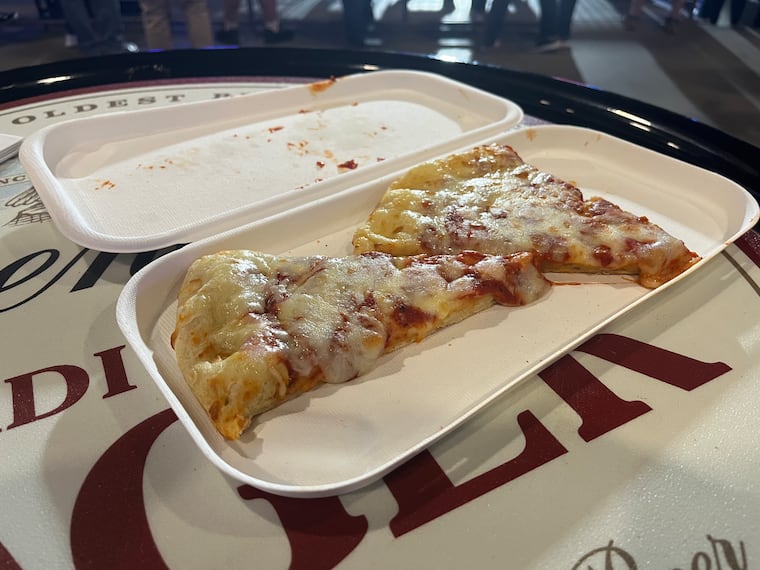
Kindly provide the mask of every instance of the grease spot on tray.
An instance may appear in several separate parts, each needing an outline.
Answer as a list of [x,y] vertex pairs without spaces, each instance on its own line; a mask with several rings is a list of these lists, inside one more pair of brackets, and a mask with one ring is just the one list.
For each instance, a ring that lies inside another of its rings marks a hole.
[[313,94],[319,93],[325,91],[337,82],[336,77],[330,77],[329,79],[313,83],[309,85],[309,89]]
[[112,181],[108,180],[102,180],[97,182],[99,182],[99,183],[95,188],[96,191],[101,190],[110,190],[115,188],[116,186]]

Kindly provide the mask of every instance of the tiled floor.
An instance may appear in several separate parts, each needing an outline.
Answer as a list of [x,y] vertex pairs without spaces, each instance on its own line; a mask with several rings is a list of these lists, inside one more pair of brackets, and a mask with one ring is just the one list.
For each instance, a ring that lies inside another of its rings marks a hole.
[[[751,26],[758,9],[757,0],[749,0],[740,27],[727,26],[723,15],[717,26],[686,16],[675,35],[665,34],[659,27],[668,7],[654,0],[646,7],[644,21],[636,32],[623,31],[620,20],[627,7],[627,0],[578,0],[570,50],[545,55],[532,52],[537,26],[538,0],[513,0],[501,34],[501,47],[486,50],[479,47],[482,29],[469,21],[469,0],[450,0],[446,9],[443,0],[409,0],[406,19],[399,0],[374,0],[377,25],[365,48],[431,54],[450,59],[520,69],[580,82],[655,104],[717,127],[760,147],[760,30]],[[20,19],[0,26],[0,69],[5,70],[78,56],[76,48],[64,48],[64,29],[60,22],[41,20],[35,4],[18,0],[0,0],[0,10],[18,10]],[[340,0],[279,0],[282,19],[297,32],[293,47],[346,48]],[[261,45],[257,0],[244,0],[241,36],[244,45]],[[128,38],[143,45],[139,18],[127,16]],[[221,23],[221,0],[208,0],[215,25]],[[177,47],[186,47],[181,17],[176,17]]]

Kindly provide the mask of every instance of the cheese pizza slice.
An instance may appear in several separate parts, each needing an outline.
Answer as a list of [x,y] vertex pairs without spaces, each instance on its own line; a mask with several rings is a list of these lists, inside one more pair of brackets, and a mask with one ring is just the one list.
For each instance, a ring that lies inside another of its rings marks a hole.
[[542,271],[627,274],[636,275],[643,287],[654,288],[676,276],[699,260],[699,256],[687,248],[682,241],[670,235],[645,217],[635,215],[602,198],[585,199],[579,188],[524,162],[510,146],[491,143],[412,168],[390,186],[366,222],[353,235],[354,252],[379,251],[398,256],[424,254],[450,254],[467,249],[500,256],[528,250],[536,254]]
[[423,340],[436,330],[459,321],[496,303],[509,306],[525,305],[539,298],[551,286],[538,270],[530,252],[501,257],[466,251],[455,255],[396,257],[377,252],[345,257],[285,257],[238,249],[205,256],[192,263],[180,288],[176,327],[171,339],[181,372],[218,431],[228,439],[237,439],[257,415],[324,382],[342,383],[369,371],[380,356],[405,345]]

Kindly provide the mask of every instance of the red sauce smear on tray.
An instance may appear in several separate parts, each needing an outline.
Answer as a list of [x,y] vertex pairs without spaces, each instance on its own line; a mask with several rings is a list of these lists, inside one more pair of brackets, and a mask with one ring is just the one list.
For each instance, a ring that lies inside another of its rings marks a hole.
[[333,76],[326,80],[321,81],[310,84],[309,88],[312,93],[318,93],[326,90],[330,88],[336,82],[336,78]]
[[96,190],[103,189],[112,189],[116,187],[116,186],[113,182],[109,180],[104,180],[106,181],[102,181],[100,185],[96,188]]
[[359,166],[358,165],[355,160],[351,159],[349,160],[344,162],[338,165],[338,168],[343,169],[348,169],[352,170],[357,168]]

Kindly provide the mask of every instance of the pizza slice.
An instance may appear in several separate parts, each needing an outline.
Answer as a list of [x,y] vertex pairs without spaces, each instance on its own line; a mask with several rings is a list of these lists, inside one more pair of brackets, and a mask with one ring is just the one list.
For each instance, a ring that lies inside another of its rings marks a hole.
[[189,268],[179,292],[177,323],[171,339],[181,372],[218,431],[228,439],[237,439],[255,416],[323,382],[342,383],[370,370],[380,356],[410,343],[419,342],[438,329],[457,322],[496,303],[509,306],[525,305],[537,299],[551,287],[536,267],[530,252],[501,257],[466,251],[455,255],[396,257],[377,252],[345,257],[285,257],[240,250],[222,252],[197,259]]
[[687,248],[682,241],[670,235],[645,217],[637,216],[602,198],[585,199],[577,187],[524,162],[510,146],[492,143],[414,167],[392,184],[366,222],[355,233],[353,240],[355,252],[379,251],[398,256],[424,254],[452,254],[467,249],[495,255],[506,255],[521,251],[531,251],[537,256],[541,270],[548,272],[572,272],[625,274],[636,275],[643,287],[654,288],[676,276],[699,260],[699,256]]

